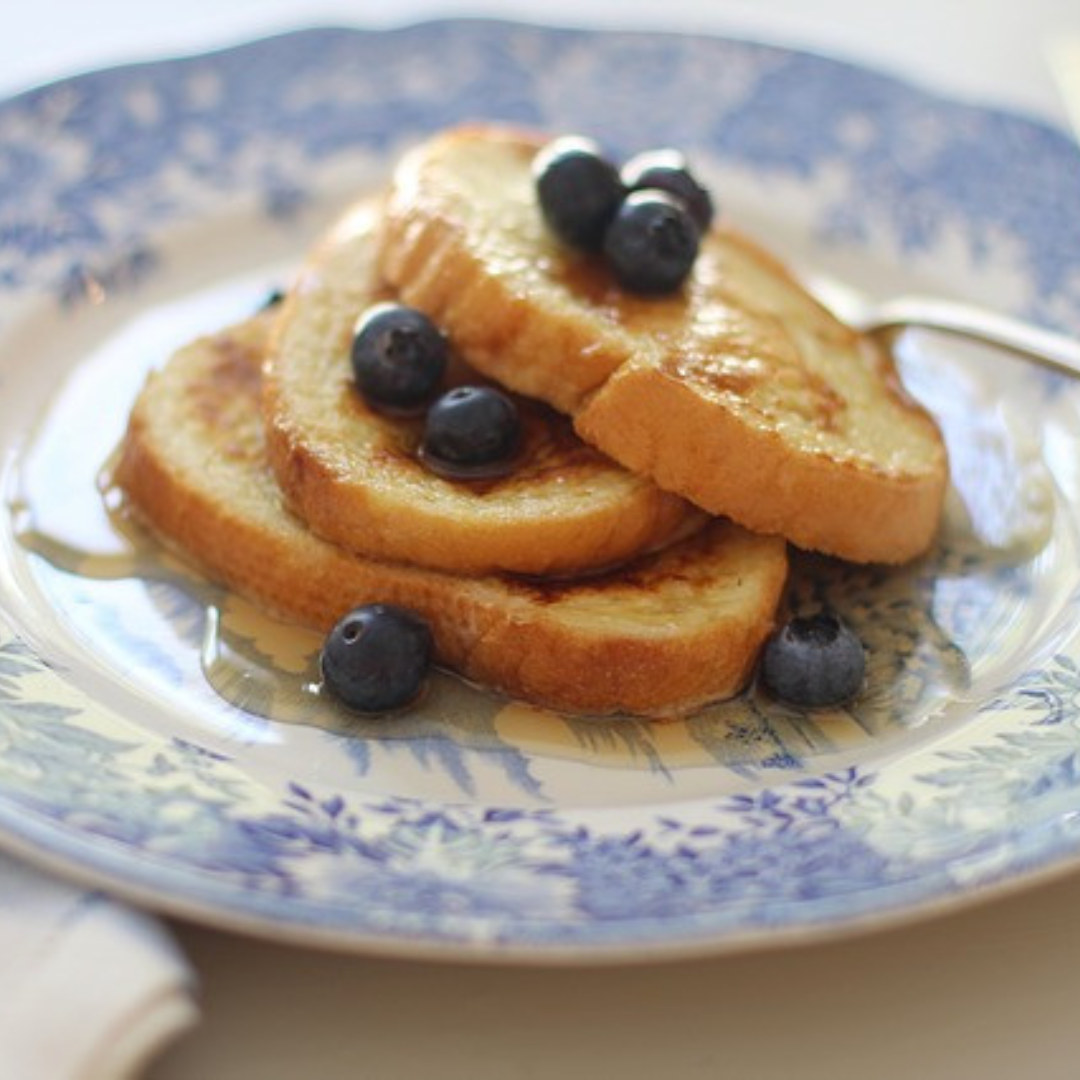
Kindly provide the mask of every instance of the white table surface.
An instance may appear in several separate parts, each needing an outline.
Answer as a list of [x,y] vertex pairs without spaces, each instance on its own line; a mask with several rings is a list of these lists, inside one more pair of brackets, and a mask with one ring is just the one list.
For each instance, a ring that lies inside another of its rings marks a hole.
[[[331,955],[271,944],[180,923],[170,924],[200,975],[204,1022],[150,1066],[149,1080],[408,1078],[675,1078],[906,1078],[1076,1080],[1080,1073],[1080,873],[946,916],[828,944],[662,965],[590,969],[483,968]],[[652,3],[557,0],[470,4],[341,0],[310,5],[298,0],[187,0],[165,4],[136,0],[6,0],[0,19],[0,96],[83,69],[219,46],[307,24],[387,25],[440,15],[486,14],[554,23],[711,31],[775,41],[840,55],[902,74],[951,94],[1020,109],[1064,125],[1066,114],[1046,65],[1046,44],[1080,32],[1079,0],[707,0]]]

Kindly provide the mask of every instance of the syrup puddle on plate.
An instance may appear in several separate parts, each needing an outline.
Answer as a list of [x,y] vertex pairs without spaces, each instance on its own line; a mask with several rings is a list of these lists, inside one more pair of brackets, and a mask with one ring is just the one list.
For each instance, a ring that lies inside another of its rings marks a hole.
[[[122,334],[77,368],[29,439],[5,484],[14,544],[43,605],[55,614],[53,625],[123,679],[153,694],[191,701],[205,730],[254,743],[282,739],[278,724],[330,731],[358,744],[357,760],[404,742],[431,768],[445,768],[465,790],[461,762],[471,754],[505,763],[514,758],[525,795],[544,799],[556,785],[543,761],[627,773],[627,798],[649,797],[658,787],[635,787],[632,774],[647,775],[690,795],[716,790],[715,766],[743,778],[887,748],[923,729],[977,692],[972,682],[994,679],[1022,649],[1033,627],[1031,597],[1075,547],[1047,541],[1039,552],[993,559],[971,527],[970,512],[954,499],[937,551],[909,567],[890,569],[846,566],[827,559],[796,556],[790,592],[795,608],[833,607],[845,616],[869,648],[867,691],[849,707],[806,714],[767,700],[754,690],[685,720],[656,723],[627,718],[591,719],[562,716],[491,694],[444,673],[436,673],[423,700],[414,709],[386,718],[355,717],[321,691],[318,668],[319,634],[281,623],[205,579],[127,519],[117,495],[98,475],[124,428],[128,410],[148,366],[145,356],[123,362],[132,351]],[[189,311],[188,334],[177,338],[175,304],[159,331],[160,359],[187,338],[210,330]]]

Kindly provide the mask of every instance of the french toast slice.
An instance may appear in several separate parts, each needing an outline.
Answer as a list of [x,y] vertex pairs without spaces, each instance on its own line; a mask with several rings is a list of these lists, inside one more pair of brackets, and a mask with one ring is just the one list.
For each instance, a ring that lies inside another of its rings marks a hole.
[[[353,385],[350,352],[353,325],[362,311],[388,295],[375,275],[375,232],[380,206],[370,199],[355,206],[312,253],[282,305],[266,364],[263,402],[271,464],[292,507],[314,532],[361,554],[459,572],[508,571],[540,575],[569,574],[604,569],[688,534],[706,522],[703,513],[643,477],[629,472],[576,436],[569,421],[543,403],[522,399],[517,402],[522,423],[521,448],[508,474],[480,481],[441,478],[417,457],[423,433],[423,419],[390,418],[367,406]],[[453,363],[446,385],[482,379]]]
[[467,677],[533,703],[585,714],[626,713],[658,717],[678,715],[741,690],[771,625],[787,573],[786,547],[781,540],[757,536],[719,519],[684,540],[607,575],[576,581],[542,581],[495,575],[469,577],[358,556],[313,534],[286,508],[269,464],[260,404],[261,364],[270,322],[265,315],[184,347],[147,380],[133,409],[113,474],[130,510],[165,541],[180,548],[215,579],[276,614],[324,631],[361,602],[391,602],[414,608],[431,622],[439,662]]
[[936,533],[949,472],[944,444],[933,420],[904,391],[890,358],[819,305],[775,259],[723,222],[709,230],[689,279],[678,293],[661,297],[634,296],[619,288],[601,257],[569,250],[548,231],[540,214],[531,167],[544,138],[514,129],[475,125],[446,131],[406,154],[393,176],[380,243],[381,272],[405,300],[429,314],[451,332],[469,363],[511,389],[533,395],[572,415],[577,433],[617,461],[715,514],[727,515],[753,530],[782,535],[797,545],[858,562],[901,563],[926,551]]

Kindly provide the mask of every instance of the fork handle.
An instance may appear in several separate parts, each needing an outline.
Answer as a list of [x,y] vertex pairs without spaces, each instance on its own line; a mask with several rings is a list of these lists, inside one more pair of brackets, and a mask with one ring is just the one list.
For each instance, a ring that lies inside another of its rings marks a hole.
[[899,298],[882,304],[875,310],[872,321],[862,328],[872,333],[914,327],[941,331],[972,340],[997,346],[1074,378],[1080,378],[1080,342],[1063,334],[1041,328],[1007,316],[951,301],[917,298]]

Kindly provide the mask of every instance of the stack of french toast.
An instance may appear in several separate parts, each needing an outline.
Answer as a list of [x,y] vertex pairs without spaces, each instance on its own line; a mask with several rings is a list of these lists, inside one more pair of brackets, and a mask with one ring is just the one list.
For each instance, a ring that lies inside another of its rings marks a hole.
[[[919,556],[934,540],[947,480],[946,452],[934,421],[906,395],[889,358],[809,297],[779,263],[722,220],[702,232],[692,268],[683,283],[658,296],[624,288],[603,256],[570,246],[554,233],[538,204],[534,162],[548,140],[519,130],[477,125],[445,130],[400,160],[387,189],[352,206],[308,255],[281,303],[180,349],[146,384],[133,409],[114,475],[135,515],[214,578],[277,615],[326,632],[360,604],[408,607],[430,625],[438,664],[519,700],[581,714],[683,715],[744,688],[782,606],[790,544],[856,562],[900,563]],[[352,356],[357,322],[377,304],[417,309],[444,333],[450,352],[439,390],[491,386],[515,402],[519,426],[512,456],[502,469],[449,473],[424,458],[425,416],[375,405],[358,390]]]

